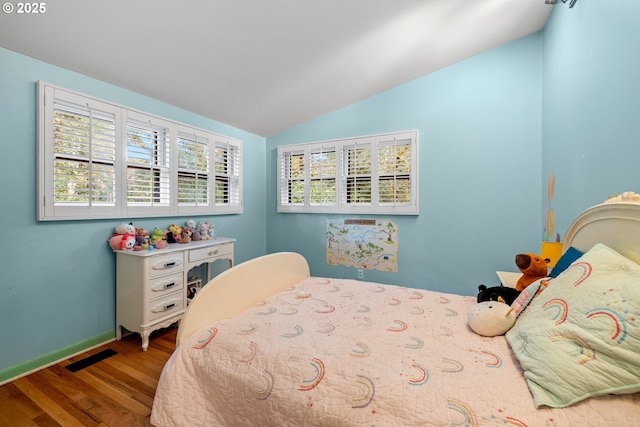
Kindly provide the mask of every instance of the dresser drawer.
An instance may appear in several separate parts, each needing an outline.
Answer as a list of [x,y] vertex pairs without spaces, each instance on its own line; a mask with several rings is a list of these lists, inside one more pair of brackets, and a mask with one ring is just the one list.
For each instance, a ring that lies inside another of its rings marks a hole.
[[149,302],[148,309],[148,318],[150,322],[158,318],[180,312],[184,307],[184,296],[183,292],[178,292],[159,299]]
[[149,277],[156,277],[167,274],[173,271],[182,271],[184,262],[183,255],[182,253],[176,253],[157,257],[153,257],[149,260],[150,266]]
[[161,297],[173,292],[180,290],[184,288],[183,276],[183,272],[178,272],[169,276],[165,276],[156,278],[149,281],[150,291],[148,297],[151,300]]
[[213,246],[197,249],[190,250],[188,254],[189,260],[190,263],[199,261],[203,261],[210,258],[231,257],[233,253],[233,244],[221,244],[223,245]]

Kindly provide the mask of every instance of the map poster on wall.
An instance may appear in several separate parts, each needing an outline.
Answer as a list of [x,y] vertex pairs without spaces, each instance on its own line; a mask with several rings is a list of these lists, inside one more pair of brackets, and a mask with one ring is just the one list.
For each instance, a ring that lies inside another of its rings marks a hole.
[[399,263],[397,259],[398,249],[397,225],[390,220],[362,219],[327,219],[327,264],[332,265],[341,265],[363,269],[397,272]]

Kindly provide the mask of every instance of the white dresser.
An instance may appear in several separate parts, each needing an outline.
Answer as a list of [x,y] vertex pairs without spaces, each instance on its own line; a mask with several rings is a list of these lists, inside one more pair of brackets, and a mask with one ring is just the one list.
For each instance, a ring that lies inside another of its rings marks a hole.
[[187,304],[187,285],[191,269],[207,263],[205,283],[210,280],[211,272],[208,264],[221,259],[228,259],[230,268],[233,264],[235,238],[215,238],[210,240],[196,241],[184,244],[174,243],[163,249],[149,251],[145,250],[140,251],[120,250],[116,251],[116,340],[122,339],[122,328],[140,334],[142,339],[142,350],[147,351],[150,334],[154,331],[171,325],[183,317]]

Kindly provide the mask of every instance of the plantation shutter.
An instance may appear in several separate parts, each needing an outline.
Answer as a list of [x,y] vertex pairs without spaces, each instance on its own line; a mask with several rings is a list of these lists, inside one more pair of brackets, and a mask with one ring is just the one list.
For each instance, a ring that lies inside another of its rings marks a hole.
[[241,165],[241,150],[238,144],[230,141],[216,140],[214,148],[214,164],[215,182],[214,186],[215,202],[217,210],[226,210],[229,212],[237,212],[241,205],[242,195],[242,187],[240,171]]
[[372,155],[371,144],[354,141],[352,144],[346,145],[343,149],[344,186],[343,199],[343,203],[347,205],[371,205],[372,201]]
[[287,149],[286,147],[278,147],[280,166],[280,177],[279,194],[280,206],[285,206],[304,205],[305,197],[305,153],[304,149],[298,148],[294,150]]
[[115,109],[110,105],[97,101],[87,102],[87,100],[62,90],[49,88],[44,97],[47,107],[40,130],[47,140],[46,150],[39,152],[39,173],[44,174],[40,185],[46,188],[39,207],[39,217],[56,216],[63,218],[73,218],[78,215],[89,217],[101,215],[109,215],[116,212],[116,147],[117,121]]
[[168,127],[154,122],[151,118],[146,118],[142,115],[135,115],[131,113],[127,117],[126,132],[126,185],[128,210],[132,212],[152,207],[157,208],[170,206],[170,178],[169,174],[170,160],[169,154],[170,134]]
[[318,206],[336,206],[336,179],[337,163],[336,150],[335,146],[327,146],[321,145],[317,147],[312,146],[309,151],[309,174],[310,204]]
[[187,134],[179,131],[177,140],[178,162],[178,182],[177,186],[178,198],[178,206],[189,206],[196,207],[208,206],[210,202],[209,180],[210,178],[210,150],[208,138],[194,134]]
[[378,193],[378,204],[383,205],[399,205],[411,203],[412,198],[412,192],[411,171],[412,165],[411,138],[398,139],[394,138],[379,141],[377,145]]

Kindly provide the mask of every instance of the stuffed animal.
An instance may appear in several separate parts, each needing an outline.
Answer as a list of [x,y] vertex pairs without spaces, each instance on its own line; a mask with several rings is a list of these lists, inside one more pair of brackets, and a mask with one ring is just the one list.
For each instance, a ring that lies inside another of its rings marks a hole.
[[186,223],[188,231],[189,229],[190,236],[192,241],[198,241],[202,240],[200,232],[196,225],[195,220],[188,220]]
[[169,231],[166,235],[168,244],[169,243],[176,243],[181,237],[182,231],[182,227],[178,225],[172,224],[169,227]]
[[201,240],[209,240],[211,237],[209,233],[209,227],[208,222],[203,222],[205,223],[198,223],[198,230],[200,234],[201,238]]
[[110,247],[114,250],[124,250],[133,249],[135,245],[136,240],[134,235],[124,234],[114,234],[108,241]]
[[491,337],[505,334],[515,323],[516,319],[515,310],[508,305],[504,303],[496,301],[483,301],[471,307],[468,313],[468,323],[471,329],[476,333],[483,336]]
[[477,296],[477,302],[479,303],[485,301],[499,301],[503,302],[508,305],[511,305],[513,302],[519,295],[521,291],[510,287],[506,287],[502,285],[488,288],[483,284],[478,286],[479,292]]
[[516,283],[516,289],[521,291],[537,280],[548,276],[548,271],[547,264],[549,261],[544,259],[538,255],[525,253],[523,254],[519,254],[515,256],[515,262],[518,268],[522,273],[522,275]]
[[148,233],[146,228],[137,228],[136,226],[135,231],[136,229],[136,234],[135,238],[136,242],[135,245],[138,246],[142,246],[148,243],[148,240],[150,237]]
[[132,223],[127,224],[125,223],[119,223],[115,228],[115,233],[113,234],[120,235],[134,235],[136,234],[136,230]]
[[159,228],[155,227],[152,232],[150,238],[151,244],[155,244],[159,241],[164,239],[164,235],[165,233],[161,230]]

